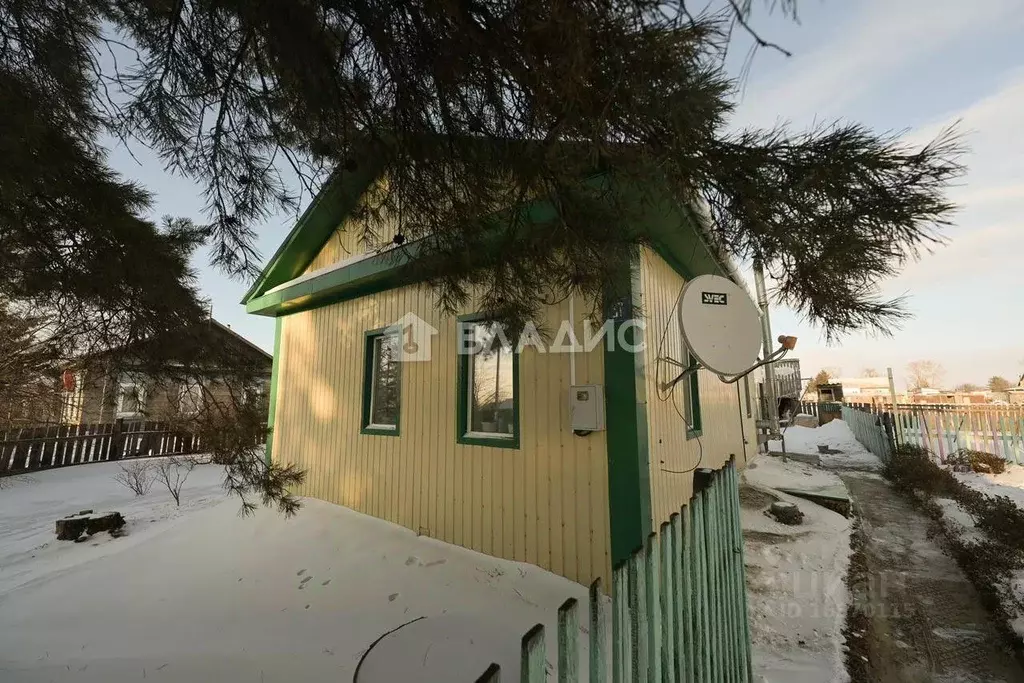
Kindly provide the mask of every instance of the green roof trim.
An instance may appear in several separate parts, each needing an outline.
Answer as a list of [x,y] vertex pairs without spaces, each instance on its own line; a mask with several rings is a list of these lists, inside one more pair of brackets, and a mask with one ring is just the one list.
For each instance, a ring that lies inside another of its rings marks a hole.
[[313,201],[302,214],[295,226],[264,268],[240,303],[247,304],[270,290],[301,275],[320,251],[338,227],[350,216],[368,187],[377,179],[383,167],[380,154],[367,154],[355,170],[335,172]]
[[[354,171],[346,171],[334,176],[306,211],[243,300],[248,313],[271,316],[284,315],[413,283],[413,278],[405,267],[417,256],[422,246],[421,241],[411,242],[400,248],[377,254],[341,267],[325,268],[323,272],[285,287],[280,286],[301,276],[334,232],[352,213],[362,195],[377,177],[382,166],[377,155]],[[707,273],[732,277],[733,268],[722,260],[708,244],[700,228],[701,220],[692,208],[665,194],[660,201],[645,203],[640,209],[642,231],[654,249],[674,270],[687,279]],[[533,214],[533,220],[543,220],[555,210],[548,200],[535,200],[518,209]],[[584,180],[589,183],[614,182],[614,175],[605,173]],[[630,182],[621,183],[622,192],[631,192]],[[499,240],[507,235],[498,229],[495,236]],[[492,217],[499,218],[506,211],[499,211]]]

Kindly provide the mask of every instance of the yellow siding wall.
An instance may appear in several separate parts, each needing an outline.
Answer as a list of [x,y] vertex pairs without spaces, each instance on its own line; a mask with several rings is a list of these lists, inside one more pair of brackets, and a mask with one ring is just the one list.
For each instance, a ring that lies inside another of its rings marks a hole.
[[304,272],[311,272],[348,258],[365,253],[365,244],[360,238],[359,230],[349,222],[339,227],[331,236]]
[[693,469],[698,466],[719,469],[733,453],[740,467],[745,466],[746,458],[755,454],[756,434],[753,417],[747,419],[741,382],[732,385],[723,383],[709,371],[699,370],[699,391],[702,421],[702,436],[687,440],[683,403],[683,383],[679,383],[671,394],[659,389],[658,385],[677,376],[680,369],[657,360],[659,356],[680,360],[684,359],[682,338],[674,312],[676,301],[685,280],[651,249],[644,249],[641,258],[641,306],[646,322],[645,364],[649,437],[652,524],[655,529],[692,496]]
[[[287,316],[283,322],[273,457],[306,468],[308,478],[300,493],[334,502],[402,525],[429,536],[497,556],[532,563],[586,584],[598,576],[610,577],[607,453],[604,432],[578,438],[569,430],[568,399],[570,368],[568,354],[544,354],[527,347],[520,357],[520,450],[456,444],[456,319],[439,313],[429,289],[410,286]],[[414,312],[438,329],[430,362],[410,362],[402,365],[400,436],[361,435],[365,332],[389,325],[407,312]],[[604,383],[602,347],[577,356],[577,383]],[[554,328],[567,313],[567,302],[547,311]],[[334,255],[347,258],[341,241]]]

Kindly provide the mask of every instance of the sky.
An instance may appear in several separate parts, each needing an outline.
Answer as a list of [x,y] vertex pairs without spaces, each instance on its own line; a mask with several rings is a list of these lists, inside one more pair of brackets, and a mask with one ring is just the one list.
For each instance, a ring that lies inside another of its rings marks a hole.
[[[899,277],[884,283],[884,295],[906,295],[913,318],[889,339],[854,333],[827,347],[819,331],[783,308],[773,309],[773,331],[799,336],[798,354],[805,377],[827,367],[844,376],[858,376],[864,368],[892,368],[899,388],[905,384],[907,362],[920,359],[936,360],[946,368],[944,384],[985,383],[992,374],[1015,378],[1024,372],[1024,54],[1024,15],[1017,0],[861,0],[804,0],[798,3],[799,22],[761,12],[751,22],[763,37],[788,49],[792,57],[765,48],[756,52],[742,85],[732,128],[790,125],[795,131],[834,120],[855,120],[877,131],[898,133],[914,144],[926,143],[945,127],[956,122],[970,151],[964,159],[969,172],[949,193],[960,208],[946,234],[950,243],[907,267]],[[178,215],[203,220],[203,200],[195,183],[167,174],[153,155],[139,146],[110,149],[113,167],[148,187],[155,195],[153,216]],[[212,301],[214,316],[268,351],[273,347],[273,319],[248,315],[239,303],[249,284],[231,279],[208,265],[208,254],[200,251],[194,261],[202,294]],[[269,259],[295,222],[295,214],[278,214],[259,229],[258,251]],[[741,75],[750,41],[739,33],[726,64],[731,73]]]

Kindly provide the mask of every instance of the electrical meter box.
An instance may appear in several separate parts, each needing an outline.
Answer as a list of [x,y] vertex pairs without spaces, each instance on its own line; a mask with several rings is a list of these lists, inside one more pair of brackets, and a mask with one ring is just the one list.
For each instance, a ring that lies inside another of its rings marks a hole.
[[605,430],[605,412],[604,389],[603,385],[593,384],[589,385],[577,385],[570,387],[570,415],[571,429],[576,432],[583,431],[589,432]]

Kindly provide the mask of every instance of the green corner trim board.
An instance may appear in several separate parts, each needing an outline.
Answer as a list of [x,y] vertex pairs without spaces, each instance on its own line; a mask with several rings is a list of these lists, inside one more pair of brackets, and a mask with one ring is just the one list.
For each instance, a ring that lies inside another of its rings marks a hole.
[[[627,344],[605,347],[604,355],[608,474],[611,557],[613,567],[627,560],[651,531],[651,493],[650,489],[646,392],[643,351],[628,351],[638,345],[642,331],[634,325],[629,325],[623,330]],[[613,317],[613,332],[617,339],[620,330],[642,304],[638,263],[630,271],[630,297],[618,306]]]
[[275,319],[275,334],[269,395],[268,420],[268,433],[265,448],[265,457],[267,465],[271,464],[278,390],[282,358],[281,347],[282,325],[282,318]]

